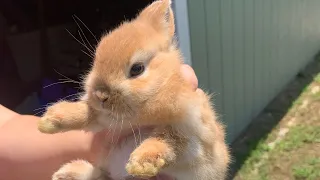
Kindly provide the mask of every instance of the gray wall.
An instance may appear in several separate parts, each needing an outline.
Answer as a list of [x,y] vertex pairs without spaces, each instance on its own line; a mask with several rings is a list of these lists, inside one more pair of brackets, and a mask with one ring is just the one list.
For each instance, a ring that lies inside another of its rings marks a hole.
[[222,120],[226,123],[229,142],[238,136],[250,122],[287,84],[312,58],[320,48],[320,0],[188,0],[188,8],[189,20],[192,64],[198,76],[201,88],[215,94],[214,102]]

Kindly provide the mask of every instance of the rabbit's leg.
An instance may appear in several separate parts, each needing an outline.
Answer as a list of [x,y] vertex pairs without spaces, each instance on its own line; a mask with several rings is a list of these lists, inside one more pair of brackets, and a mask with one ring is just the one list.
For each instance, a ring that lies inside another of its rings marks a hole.
[[146,178],[150,178],[155,176],[159,174],[159,173],[163,168],[175,163],[177,155],[181,153],[184,147],[187,143],[185,139],[177,136],[175,132],[171,128],[167,128],[155,134],[149,138],[143,141],[141,145],[133,151],[127,164],[126,169],[129,174],[135,177]]
[[72,130],[84,129],[94,125],[96,120],[96,112],[91,108],[88,105],[85,101],[70,102],[64,101],[60,101],[48,107],[45,113],[38,123],[38,128],[41,132],[46,133],[56,133],[65,131]]
[[93,166],[93,165],[86,161],[82,160],[77,160],[66,164],[61,167],[58,171],[53,174],[52,179],[53,180],[111,180],[103,174],[101,170]]

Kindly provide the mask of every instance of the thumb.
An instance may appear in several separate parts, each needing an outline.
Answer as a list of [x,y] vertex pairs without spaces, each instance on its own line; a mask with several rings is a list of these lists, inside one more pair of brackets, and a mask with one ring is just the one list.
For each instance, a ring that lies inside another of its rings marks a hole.
[[180,69],[183,76],[186,80],[192,84],[194,91],[198,88],[198,80],[193,69],[192,70],[191,66],[184,64],[180,67],[182,68]]

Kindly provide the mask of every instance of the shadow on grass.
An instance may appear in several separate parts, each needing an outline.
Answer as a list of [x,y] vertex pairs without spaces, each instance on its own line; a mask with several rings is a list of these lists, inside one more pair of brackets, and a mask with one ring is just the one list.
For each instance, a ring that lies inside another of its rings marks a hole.
[[320,51],[315,57],[313,61],[306,66],[303,70],[298,73],[293,81],[289,83],[287,87],[275,97],[273,101],[261,112],[259,116],[254,119],[253,121],[241,135],[233,142],[231,146],[233,159],[233,163],[230,170],[228,179],[234,179],[237,173],[243,166],[248,158],[254,153],[261,153],[253,151],[258,150],[259,143],[267,138],[268,134],[272,131],[291,108],[294,104],[299,103],[297,99],[301,93],[303,93],[308,85],[312,82],[314,78],[320,71]]

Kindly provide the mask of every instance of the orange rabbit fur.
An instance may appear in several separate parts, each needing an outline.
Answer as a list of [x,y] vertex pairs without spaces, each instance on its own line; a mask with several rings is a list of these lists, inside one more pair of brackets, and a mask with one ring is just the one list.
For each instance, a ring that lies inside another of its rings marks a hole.
[[[210,102],[210,97],[201,90],[193,91],[192,86],[181,76],[180,67],[183,62],[180,52],[175,43],[174,38],[175,27],[174,22],[174,15],[170,6],[171,0],[158,0],[146,7],[135,19],[122,23],[119,27],[102,37],[96,49],[94,62],[91,70],[86,77],[84,83],[85,95],[75,102],[60,101],[47,108],[46,112],[39,122],[38,126],[40,131],[44,133],[57,133],[70,130],[80,130],[99,131],[111,127],[113,132],[117,131],[121,137],[113,142],[110,152],[101,155],[97,164],[93,165],[83,160],[77,160],[64,165],[52,176],[53,180],[107,180],[112,179],[117,180],[135,177],[148,178],[161,174],[166,174],[178,180],[221,180],[225,178],[230,161],[229,151],[225,141],[224,127],[217,121],[214,110]],[[148,127],[151,131],[138,135],[137,126],[144,128]]]

